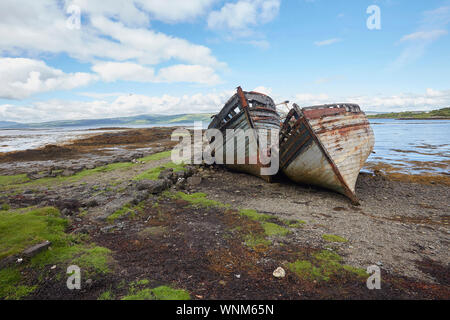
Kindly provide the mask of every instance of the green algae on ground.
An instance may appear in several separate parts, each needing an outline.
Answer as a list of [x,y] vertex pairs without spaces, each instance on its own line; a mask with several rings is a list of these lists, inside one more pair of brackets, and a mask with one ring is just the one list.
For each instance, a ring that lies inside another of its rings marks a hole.
[[125,204],[122,208],[117,210],[107,218],[108,223],[109,222],[113,222],[118,219],[121,218],[129,213],[132,217],[133,216],[137,213],[142,213],[144,209],[145,205],[145,201],[143,201],[138,204],[134,206],[130,203]]
[[284,227],[278,225],[274,223],[268,222],[261,222],[261,226],[263,227],[264,231],[267,236],[285,236],[291,233],[292,232],[288,229]]
[[256,211],[257,210],[249,209],[242,209],[238,211],[240,215],[245,216],[254,221],[265,221],[273,219],[274,217],[270,215],[266,214],[261,214]]
[[109,290],[107,291],[106,291],[101,294],[100,295],[97,299],[98,300],[114,300],[115,298],[114,294]]
[[186,169],[184,164],[177,164],[172,162],[168,162],[168,163],[162,165],[158,167],[152,168],[134,177],[133,180],[137,181],[144,180],[157,180],[161,172],[167,169],[173,169],[173,172],[178,172],[185,171]]
[[43,268],[48,265],[63,263],[76,265],[89,274],[105,274],[110,272],[109,264],[112,262],[111,251],[106,248],[93,245],[82,245],[74,244],[76,245],[56,247],[51,250],[45,251],[35,256],[31,261],[31,266]]
[[189,202],[192,206],[205,207],[218,207],[227,208],[230,206],[220,202],[206,198],[206,194],[204,193],[199,193],[187,194],[183,192],[179,192],[173,193],[167,191],[163,193],[163,196],[175,199],[180,199]]
[[327,234],[323,234],[322,237],[325,241],[330,242],[339,242],[343,243],[348,242],[348,240],[342,237],[335,235]]
[[291,228],[303,228],[306,223],[305,221],[301,220],[282,220],[283,223],[287,226]]
[[30,181],[26,174],[20,174],[18,175],[4,176],[0,176],[0,187],[18,184]]
[[303,279],[313,281],[328,281],[333,277],[348,274],[362,278],[367,276],[366,270],[346,265],[342,265],[342,257],[336,253],[328,250],[323,250],[313,254],[310,260],[297,260],[287,265],[288,269],[295,273],[298,276]]
[[148,288],[141,289],[139,290],[135,288],[131,289],[129,294],[122,298],[122,300],[190,300],[190,294],[186,290],[178,289],[174,289],[168,286],[160,286],[152,289]]
[[145,163],[151,161],[156,161],[171,157],[171,151],[165,151],[163,152],[157,153],[141,158],[138,159],[139,162],[143,162]]
[[168,230],[168,228],[164,226],[151,226],[153,227],[148,227],[139,232],[138,235],[141,238],[157,238],[167,234]]
[[21,280],[22,282],[22,277],[19,270],[15,268],[5,268],[0,270],[0,299],[11,300],[17,300],[29,295],[38,287],[32,286],[20,285]]
[[28,247],[47,240],[51,242],[51,250],[46,250],[38,254],[31,259],[30,266],[41,269],[48,265],[59,264],[64,263],[77,265],[88,273],[99,273],[103,274],[109,272],[109,264],[112,260],[110,250],[83,242],[82,236],[76,236],[64,233],[68,222],[60,216],[58,209],[50,207],[42,208],[36,208],[30,207],[16,210],[0,211],[0,258],[10,256],[21,252]]
[[67,226],[67,220],[60,217],[60,212],[55,208],[47,207],[45,208],[30,208],[15,210],[0,211],[0,259],[11,255],[19,253],[28,247],[42,242],[47,240],[58,244],[65,235],[64,231]]
[[249,247],[255,249],[259,247],[267,247],[271,245],[273,243],[272,242],[264,237],[265,236],[252,234],[247,234],[244,238],[244,244]]

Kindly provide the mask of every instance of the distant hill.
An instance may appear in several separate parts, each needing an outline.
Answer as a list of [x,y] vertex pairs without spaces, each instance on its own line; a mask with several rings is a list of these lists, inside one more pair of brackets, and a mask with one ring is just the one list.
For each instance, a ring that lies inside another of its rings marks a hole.
[[9,121],[0,121],[0,128],[7,128],[15,126],[19,124],[20,123]]
[[206,113],[199,114],[189,114],[167,115],[142,115],[130,117],[109,118],[99,119],[73,120],[66,120],[36,123],[21,123],[5,121],[0,121],[0,128],[13,128],[17,129],[22,128],[46,128],[69,127],[85,127],[83,126],[94,127],[121,126],[150,125],[183,124],[191,124],[196,121],[210,122],[212,114]]
[[368,118],[399,119],[450,119],[450,108],[443,108],[441,109],[435,110],[427,112],[425,111],[412,111],[396,113],[390,113],[376,114],[368,115]]

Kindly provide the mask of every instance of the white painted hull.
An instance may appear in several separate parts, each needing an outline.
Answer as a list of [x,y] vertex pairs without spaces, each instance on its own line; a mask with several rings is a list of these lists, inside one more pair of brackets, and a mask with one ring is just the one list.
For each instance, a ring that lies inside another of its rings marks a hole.
[[285,175],[295,182],[305,184],[314,185],[330,189],[347,196],[354,202],[358,202],[355,192],[355,186],[359,173],[374,147],[374,135],[366,116],[361,112],[348,112],[342,111],[343,108],[336,108],[340,114],[325,115],[320,116],[321,109],[311,111],[312,116],[308,118],[307,111],[297,119],[298,129],[292,130],[287,139],[281,142],[280,150],[281,154],[282,168]]

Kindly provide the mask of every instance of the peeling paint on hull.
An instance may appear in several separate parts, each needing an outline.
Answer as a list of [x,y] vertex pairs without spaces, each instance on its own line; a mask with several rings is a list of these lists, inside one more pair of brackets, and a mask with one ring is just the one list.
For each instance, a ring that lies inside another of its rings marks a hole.
[[[245,92],[238,86],[238,91],[235,95],[231,97],[222,109],[219,114],[215,115],[208,128],[213,128],[221,130],[225,138],[222,145],[214,144],[216,152],[222,151],[225,159],[227,154],[226,149],[227,141],[236,138],[226,135],[226,129],[240,129],[244,130],[251,129],[258,129],[275,130],[279,131],[280,127],[280,117],[276,110],[275,104],[271,98],[263,94],[255,92]],[[268,181],[271,181],[271,176],[261,176],[261,169],[263,166],[259,161],[259,142],[256,136],[250,135],[246,144],[242,139],[237,139],[236,144],[237,148],[234,151],[234,163],[226,163],[227,168],[234,170],[251,174],[262,178]],[[245,155],[245,163],[241,164],[237,162],[237,155]],[[269,145],[264,147],[269,150]],[[253,150],[250,146],[254,146]]]
[[333,190],[350,198],[354,204],[358,202],[355,192],[356,181],[360,171],[373,149],[374,145],[374,136],[366,115],[355,105],[330,105],[299,109],[295,104],[281,130],[280,143],[280,158],[282,171],[292,180],[299,183],[315,185]]

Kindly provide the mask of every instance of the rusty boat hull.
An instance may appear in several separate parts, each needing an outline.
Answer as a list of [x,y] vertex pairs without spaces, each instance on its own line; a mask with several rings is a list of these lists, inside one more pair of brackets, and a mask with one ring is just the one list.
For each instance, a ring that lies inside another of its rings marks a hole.
[[300,109],[296,104],[289,113],[281,129],[280,136],[280,166],[285,175],[297,183],[313,185],[333,190],[346,196],[354,203],[359,203],[355,191],[356,180],[365,162],[373,150],[374,144],[374,135],[366,115],[360,109],[358,105],[350,104],[336,104],[311,107]]
[[[241,130],[256,129],[277,130],[278,133],[280,129],[280,118],[274,102],[269,96],[256,92],[245,92],[238,86],[237,93],[230,98],[219,113],[213,117],[208,129],[217,129],[221,131],[224,138],[222,144],[214,144],[215,151],[221,151],[226,159],[226,146],[230,139],[236,140],[236,147],[234,151],[234,161],[231,163],[224,161],[225,165],[230,169],[246,173],[260,177],[269,182],[272,180],[272,176],[261,175],[261,171],[262,165],[259,158],[259,149],[264,146],[260,146],[257,135],[252,135],[246,136],[247,141],[225,134],[227,129]],[[237,162],[238,154],[245,154],[245,163],[241,164]],[[250,145],[256,146],[256,149],[249,148]],[[265,146],[265,149],[270,149],[270,146]]]

